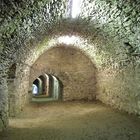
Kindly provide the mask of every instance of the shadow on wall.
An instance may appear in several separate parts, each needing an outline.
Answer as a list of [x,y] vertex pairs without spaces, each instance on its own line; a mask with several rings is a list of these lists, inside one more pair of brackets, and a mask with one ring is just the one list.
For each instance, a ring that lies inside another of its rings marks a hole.
[[16,104],[16,96],[15,92],[16,88],[15,90],[16,86],[15,88],[16,73],[16,67],[17,69],[16,63],[15,63],[10,66],[12,67],[10,67],[7,75],[8,75],[7,81],[8,91],[8,104],[9,112],[8,112],[10,117],[15,117],[16,113],[17,115]]
[[47,101],[62,100],[63,92],[63,85],[59,78],[53,75],[44,73],[45,74],[41,75],[33,81],[32,88],[32,101],[40,101],[42,100]]

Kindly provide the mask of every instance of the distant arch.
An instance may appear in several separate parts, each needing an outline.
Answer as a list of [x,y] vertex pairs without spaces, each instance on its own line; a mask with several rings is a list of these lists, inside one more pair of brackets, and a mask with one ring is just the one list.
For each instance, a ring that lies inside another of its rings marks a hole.
[[[32,83],[35,85],[36,85],[38,90],[37,89],[37,93],[38,95],[42,94],[42,80],[40,78],[36,78],[38,79],[34,79],[36,80]],[[33,91],[32,92],[33,94]]]
[[46,75],[40,75],[39,77],[41,80],[42,81],[41,86],[41,93],[39,94],[46,95],[46,86],[47,80],[45,76]]
[[[53,100],[57,100],[62,99],[62,90],[63,92],[62,87],[63,89],[62,83],[59,79],[59,78],[51,74],[49,74],[45,73],[41,75],[33,81],[32,86],[32,91],[33,97],[46,98]],[[37,88],[37,93],[35,93],[35,88]]]

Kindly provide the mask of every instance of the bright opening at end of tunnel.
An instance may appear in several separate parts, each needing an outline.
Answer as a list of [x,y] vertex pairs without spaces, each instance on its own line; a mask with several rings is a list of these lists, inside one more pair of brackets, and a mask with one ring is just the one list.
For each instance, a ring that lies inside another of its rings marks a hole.
[[63,43],[69,45],[80,41],[80,37],[74,36],[62,36],[58,38],[58,42],[61,43]]
[[81,10],[81,6],[82,0],[72,0],[72,8],[71,15],[72,13],[72,18],[75,18],[79,16],[77,15],[79,15]]

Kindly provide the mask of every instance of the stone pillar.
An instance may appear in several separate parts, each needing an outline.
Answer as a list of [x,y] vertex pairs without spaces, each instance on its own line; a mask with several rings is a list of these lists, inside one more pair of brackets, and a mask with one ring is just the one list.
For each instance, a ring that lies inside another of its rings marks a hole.
[[39,83],[38,86],[38,92],[40,96],[42,93],[42,88],[43,90],[42,84],[42,80],[39,78],[37,78]]
[[8,93],[7,86],[6,77],[2,77],[0,74],[0,131],[3,131],[6,127],[7,129],[8,123]]
[[15,117],[16,113],[16,109],[15,111],[16,105],[16,101],[15,92],[15,88],[14,79],[9,79],[7,80],[8,92],[8,100],[9,114],[10,117]]
[[59,83],[58,79],[54,76],[52,76],[53,78],[53,98],[58,100],[59,98]]
[[46,90],[46,96],[49,96],[49,89],[50,91],[49,85],[50,87],[49,82],[49,77],[46,73],[45,75],[46,79],[46,88],[45,86]]

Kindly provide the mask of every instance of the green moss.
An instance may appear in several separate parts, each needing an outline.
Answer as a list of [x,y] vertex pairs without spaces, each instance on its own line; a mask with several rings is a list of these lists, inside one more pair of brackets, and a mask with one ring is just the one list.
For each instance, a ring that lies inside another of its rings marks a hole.
[[50,38],[46,37],[36,46],[38,47],[38,51],[41,52],[44,46],[46,46],[49,40],[49,39]]

